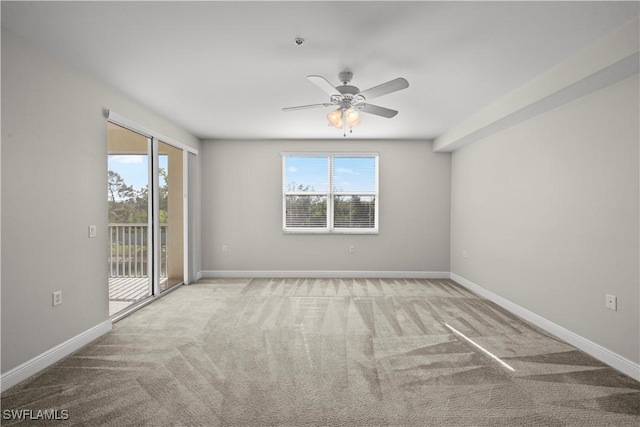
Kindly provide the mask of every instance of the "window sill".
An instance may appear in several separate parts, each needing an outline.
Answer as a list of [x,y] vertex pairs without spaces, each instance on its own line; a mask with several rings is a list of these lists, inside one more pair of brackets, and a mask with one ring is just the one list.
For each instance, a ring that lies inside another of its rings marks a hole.
[[323,230],[301,229],[287,229],[283,230],[283,234],[293,234],[316,235],[346,235],[344,234],[353,235],[378,235],[379,231],[376,229],[361,230],[355,229],[333,230],[321,229]]

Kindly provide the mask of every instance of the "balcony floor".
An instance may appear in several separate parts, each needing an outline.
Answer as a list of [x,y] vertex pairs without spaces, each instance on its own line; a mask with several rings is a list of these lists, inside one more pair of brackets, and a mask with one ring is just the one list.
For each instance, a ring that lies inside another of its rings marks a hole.
[[[119,278],[109,278],[109,314],[110,316],[120,311],[138,301],[142,300],[150,295],[149,288],[149,277],[121,277]],[[167,282],[167,277],[162,277],[160,283],[160,288],[165,289]]]
[[149,295],[149,277],[123,277],[121,278],[109,278],[109,299],[112,301],[136,301]]

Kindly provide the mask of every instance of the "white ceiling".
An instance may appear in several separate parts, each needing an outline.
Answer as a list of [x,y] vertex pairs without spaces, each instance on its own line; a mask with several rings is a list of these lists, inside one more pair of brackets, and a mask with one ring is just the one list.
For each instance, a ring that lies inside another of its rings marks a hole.
[[[281,107],[328,102],[327,96],[304,77],[310,74],[319,74],[338,86],[337,74],[344,69],[354,72],[353,84],[363,90],[397,77],[407,78],[410,88],[375,99],[373,103],[400,111],[392,120],[363,114],[361,124],[354,129],[351,138],[431,139],[638,15],[638,2],[252,2],[2,2],[2,27],[122,92],[203,139],[216,138],[230,139],[342,138],[341,131],[327,126],[325,116],[332,108],[282,112]],[[306,40],[300,48],[293,41],[298,36]]]

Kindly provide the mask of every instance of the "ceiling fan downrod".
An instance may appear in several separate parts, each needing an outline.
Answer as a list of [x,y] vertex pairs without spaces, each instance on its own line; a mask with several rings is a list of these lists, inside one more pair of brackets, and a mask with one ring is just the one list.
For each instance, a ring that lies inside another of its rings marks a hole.
[[341,81],[343,85],[348,85],[350,82],[353,76],[353,73],[349,71],[342,71],[344,72],[340,72],[338,76],[339,80]]

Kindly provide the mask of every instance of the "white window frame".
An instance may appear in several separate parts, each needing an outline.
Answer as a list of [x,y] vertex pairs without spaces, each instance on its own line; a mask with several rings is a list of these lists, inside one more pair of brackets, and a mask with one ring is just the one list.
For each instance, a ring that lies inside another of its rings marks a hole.
[[[284,234],[379,234],[379,154],[374,152],[284,152],[281,154],[282,168],[282,228]],[[371,192],[339,192],[333,190],[333,159],[337,157],[373,157],[375,160],[375,191]],[[286,157],[327,157],[328,191],[286,191]],[[375,219],[373,228],[336,228],[334,225],[333,207],[334,209],[334,196],[350,196],[348,195],[370,196],[374,196],[374,213]],[[289,195],[322,196],[327,196],[327,227],[286,227],[286,197]]]

